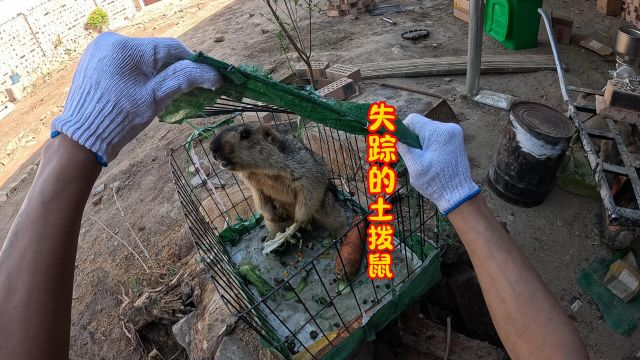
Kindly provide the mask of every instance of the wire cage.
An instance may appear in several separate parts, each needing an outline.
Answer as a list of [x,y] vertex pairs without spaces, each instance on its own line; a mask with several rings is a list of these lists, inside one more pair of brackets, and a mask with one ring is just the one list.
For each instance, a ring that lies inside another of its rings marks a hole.
[[[296,138],[323,158],[330,169],[331,179],[351,217],[358,213],[366,215],[367,205],[375,199],[366,192],[366,173],[368,165],[364,160],[365,138],[332,129],[276,108],[250,106],[242,110],[232,108],[228,109],[204,110],[207,115],[229,114],[225,119],[220,116],[208,118],[214,124],[195,132],[186,143],[171,151],[170,164],[174,183],[191,234],[203,264],[229,310],[241,319],[259,335],[264,346],[287,358],[299,359],[344,358],[356,349],[359,343],[372,337],[401,311],[412,303],[440,278],[438,246],[451,241],[447,226],[433,205],[417,193],[408,183],[406,172],[398,168],[398,189],[386,200],[394,205],[395,222],[394,279],[381,281],[368,279],[366,268],[366,249],[361,268],[355,278],[337,281],[332,272],[336,261],[344,262],[339,249],[347,234],[357,223],[337,238],[328,237],[321,229],[303,230],[304,245],[295,245],[278,255],[262,255],[260,246],[266,232],[255,209],[249,189],[236,175],[223,169],[213,160],[208,148],[210,138],[223,127],[235,123],[259,122],[273,127],[276,131]],[[365,242],[366,235],[359,236]]]

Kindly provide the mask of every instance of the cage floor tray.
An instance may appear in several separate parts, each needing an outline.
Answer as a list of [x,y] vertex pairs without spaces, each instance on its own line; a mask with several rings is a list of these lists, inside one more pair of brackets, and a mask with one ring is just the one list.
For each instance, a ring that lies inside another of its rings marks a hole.
[[[346,328],[355,320],[366,313],[395,287],[392,282],[404,281],[422,265],[420,258],[396,239],[396,248],[393,254],[393,272],[396,280],[371,281],[366,275],[366,263],[364,256],[359,275],[349,286],[343,281],[339,281],[335,278],[334,269],[337,253],[337,246],[330,246],[333,241],[324,231],[317,232],[305,231],[302,235],[302,246],[293,245],[282,254],[262,254],[262,243],[267,234],[267,230],[264,225],[260,225],[246,235],[234,246],[228,249],[236,265],[251,264],[257,268],[264,279],[277,286],[290,277],[289,283],[268,297],[261,305],[268,321],[282,339],[289,340],[293,331],[295,338],[290,348],[294,352],[304,351],[305,347],[311,347],[316,341],[334,336],[337,330]],[[257,298],[261,298],[254,286],[248,286]]]

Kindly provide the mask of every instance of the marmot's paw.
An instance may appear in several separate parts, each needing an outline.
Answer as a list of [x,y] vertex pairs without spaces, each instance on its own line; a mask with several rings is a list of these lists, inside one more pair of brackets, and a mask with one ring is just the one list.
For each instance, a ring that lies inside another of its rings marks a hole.
[[276,234],[274,238],[264,243],[262,253],[267,254],[280,247],[285,241],[289,241],[294,242],[293,236],[297,231],[300,227],[300,224],[294,223],[283,232]]

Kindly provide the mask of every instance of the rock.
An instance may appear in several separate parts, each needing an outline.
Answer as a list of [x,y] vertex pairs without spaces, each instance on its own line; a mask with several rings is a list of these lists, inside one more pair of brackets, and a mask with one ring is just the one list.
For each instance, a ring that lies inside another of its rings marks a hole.
[[[181,319],[172,329],[177,339],[187,350],[190,359],[197,360],[211,359],[237,359],[234,358],[213,356],[216,350],[223,345],[221,342],[227,331],[235,323],[235,317],[231,315],[215,289],[214,284],[204,275],[199,277],[197,284],[198,289],[194,289],[194,301],[197,305],[196,309],[188,315],[189,319]],[[238,359],[252,359],[252,357],[243,357],[244,355],[237,358]],[[242,348],[247,348],[243,344]],[[176,325],[182,323],[179,327]]]
[[178,343],[186,349],[189,359],[192,359],[191,348],[191,330],[194,325],[196,312],[192,312],[173,325],[172,331]]
[[452,79],[450,78],[446,77],[442,80],[447,83],[453,82],[452,81]]
[[146,227],[145,226],[143,223],[142,225],[138,225],[137,230],[140,232],[144,231]]
[[189,228],[185,225],[181,231],[179,236],[177,240],[177,244],[176,254],[179,260],[183,259],[190,255],[194,249],[194,245]]
[[103,196],[101,195],[97,197],[96,197],[92,200],[92,204],[93,206],[97,206],[101,204]]
[[267,29],[261,28],[263,29],[260,29],[263,35],[264,34],[268,34],[270,31]]
[[9,197],[7,193],[4,192],[0,192],[0,204],[8,200]]
[[351,20],[357,20],[360,18],[357,15],[353,14],[351,15],[350,15],[347,17]]
[[254,16],[256,15],[253,13],[248,13],[249,18],[253,17]]
[[104,191],[105,189],[105,185],[104,183],[100,185],[93,189],[92,193],[93,195],[97,195]]
[[218,35],[214,37],[213,41],[216,42],[221,42],[225,41],[225,37],[222,35]]
[[120,181],[117,181],[112,184],[108,186],[115,192],[119,192],[121,185]]
[[254,355],[248,350],[246,345],[239,339],[232,336],[225,336],[217,350],[216,354],[214,358],[217,360],[251,360],[256,359]]

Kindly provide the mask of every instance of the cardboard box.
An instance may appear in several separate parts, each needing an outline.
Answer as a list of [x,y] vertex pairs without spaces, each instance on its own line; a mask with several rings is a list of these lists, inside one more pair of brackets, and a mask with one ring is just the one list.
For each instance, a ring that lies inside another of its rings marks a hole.
[[617,108],[626,111],[640,113],[640,89],[636,88],[629,88],[625,81],[618,79],[608,80],[604,93],[605,102],[608,106]]
[[569,19],[557,16],[552,16],[552,24],[555,38],[558,43],[563,44],[570,44],[571,40],[572,34],[573,21]]
[[620,108],[614,107],[609,106],[603,96],[596,95],[595,98],[596,113],[604,117],[617,121],[620,121],[640,125],[640,113],[625,110]]
[[625,258],[615,261],[610,267],[608,272],[603,280],[603,284],[618,297],[627,302],[633,298],[640,290],[640,273],[634,256],[632,252],[629,252]]
[[597,10],[602,13],[608,16],[621,16],[622,6],[623,0],[597,0]]
[[468,23],[470,19],[470,1],[468,0],[454,0],[454,16]]

